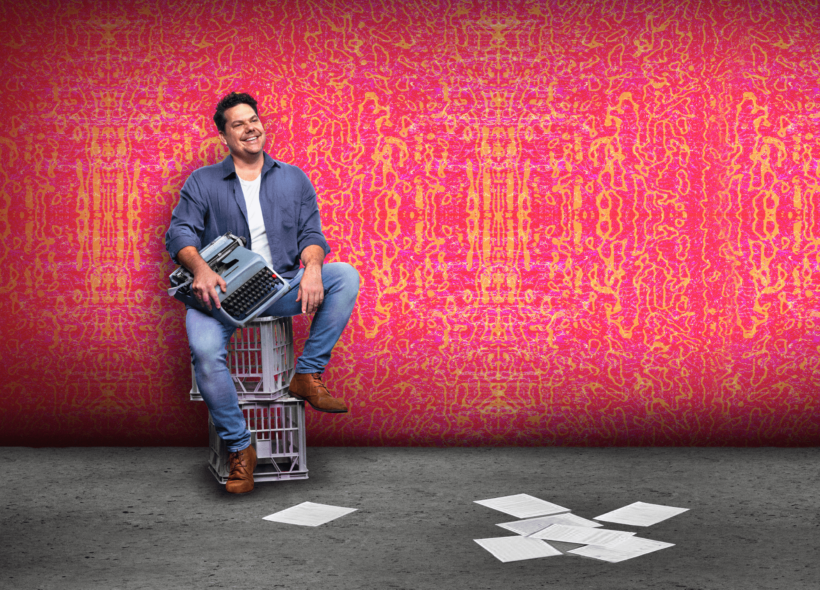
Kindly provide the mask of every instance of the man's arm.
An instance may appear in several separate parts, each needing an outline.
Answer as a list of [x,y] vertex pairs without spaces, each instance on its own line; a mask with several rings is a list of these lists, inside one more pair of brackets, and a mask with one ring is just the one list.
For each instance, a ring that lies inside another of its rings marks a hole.
[[325,252],[321,246],[315,245],[310,245],[305,247],[301,254],[301,259],[305,267],[303,275],[296,300],[302,302],[302,313],[314,313],[322,303],[324,298],[324,291],[322,279],[322,269]]
[[178,254],[184,247],[193,246],[197,249],[201,247],[200,238],[203,234],[208,207],[205,192],[199,182],[196,170],[186,181],[180,192],[180,200],[173,210],[170,223],[165,238],[166,248],[173,261],[181,265]]
[[[227,285],[223,278],[211,269],[207,263],[200,255],[196,247],[188,246],[181,249],[177,255],[179,262],[186,268],[193,273],[194,279],[191,288],[195,296],[209,311],[212,307],[212,300],[217,309],[221,307],[216,287],[220,287],[225,294]],[[320,283],[321,281],[321,268],[320,270]]]

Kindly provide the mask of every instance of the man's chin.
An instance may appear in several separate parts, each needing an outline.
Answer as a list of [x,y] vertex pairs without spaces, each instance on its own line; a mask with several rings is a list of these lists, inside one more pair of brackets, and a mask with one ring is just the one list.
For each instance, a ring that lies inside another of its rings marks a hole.
[[242,149],[237,152],[231,152],[236,155],[240,155],[246,157],[251,157],[259,155],[264,151],[264,145],[259,146],[251,147],[242,146]]

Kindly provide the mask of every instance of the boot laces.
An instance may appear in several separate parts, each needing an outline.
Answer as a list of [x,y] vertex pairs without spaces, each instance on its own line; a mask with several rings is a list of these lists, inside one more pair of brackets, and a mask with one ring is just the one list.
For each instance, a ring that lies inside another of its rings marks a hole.
[[330,395],[329,390],[322,380],[322,373],[313,373],[312,376],[314,383],[317,387],[322,389],[326,395]]
[[247,470],[247,464],[244,458],[244,454],[240,451],[230,453],[229,457],[230,465],[230,471],[234,472],[238,470]]

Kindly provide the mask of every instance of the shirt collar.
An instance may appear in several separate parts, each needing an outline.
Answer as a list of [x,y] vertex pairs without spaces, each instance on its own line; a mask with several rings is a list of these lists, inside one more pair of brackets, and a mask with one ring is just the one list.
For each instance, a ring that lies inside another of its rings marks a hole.
[[[230,154],[221,162],[224,180],[236,175],[234,162],[232,156]],[[263,152],[263,159],[264,161],[261,175],[263,175],[270,169],[274,167],[279,167],[279,163],[266,153],[268,152]]]

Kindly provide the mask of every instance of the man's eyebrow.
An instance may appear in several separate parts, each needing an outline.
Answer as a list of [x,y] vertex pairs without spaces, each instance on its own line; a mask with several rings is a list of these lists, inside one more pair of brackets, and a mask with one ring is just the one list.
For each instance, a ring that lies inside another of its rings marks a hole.
[[[245,121],[243,120],[236,120],[231,123],[232,126],[236,126],[237,124],[241,124]],[[254,115],[250,117],[249,120],[258,119],[258,115]]]

